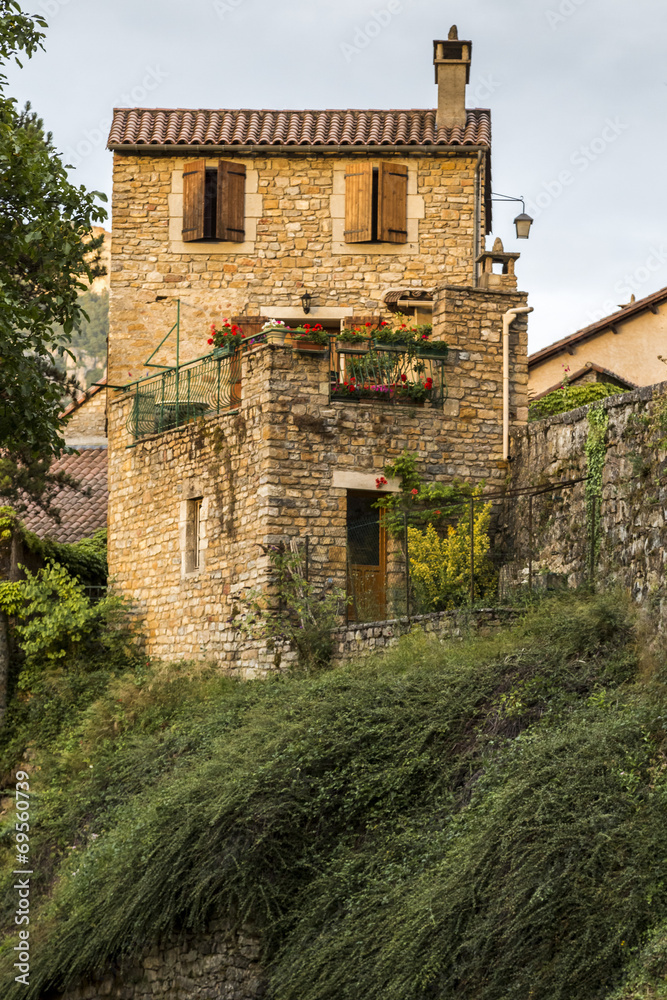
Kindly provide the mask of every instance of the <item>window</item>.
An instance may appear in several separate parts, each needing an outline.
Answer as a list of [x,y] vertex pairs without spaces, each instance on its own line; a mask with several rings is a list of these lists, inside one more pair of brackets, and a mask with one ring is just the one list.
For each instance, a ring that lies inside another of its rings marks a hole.
[[380,163],[378,167],[363,161],[350,167],[345,177],[345,243],[375,242],[406,243],[408,238],[407,227],[407,186],[408,174],[406,165],[390,163]]
[[183,222],[182,237],[184,242],[211,241],[243,242],[245,238],[245,190],[246,164],[220,160],[215,167],[207,167],[204,159],[185,163],[183,175]]
[[201,559],[201,521],[202,497],[188,500],[187,505],[186,533],[185,542],[185,573],[191,573],[199,570]]

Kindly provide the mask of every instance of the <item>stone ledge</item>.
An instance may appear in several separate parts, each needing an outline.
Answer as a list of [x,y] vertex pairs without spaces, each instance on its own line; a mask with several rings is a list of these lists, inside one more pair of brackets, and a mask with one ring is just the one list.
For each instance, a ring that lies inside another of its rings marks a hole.
[[523,611],[508,607],[470,609],[466,608],[410,617],[363,623],[349,623],[335,632],[333,662],[339,663],[368,655],[373,652],[395,645],[402,636],[408,634],[417,628],[428,634],[437,635],[440,640],[455,638],[462,639],[465,631],[499,627],[520,617]]

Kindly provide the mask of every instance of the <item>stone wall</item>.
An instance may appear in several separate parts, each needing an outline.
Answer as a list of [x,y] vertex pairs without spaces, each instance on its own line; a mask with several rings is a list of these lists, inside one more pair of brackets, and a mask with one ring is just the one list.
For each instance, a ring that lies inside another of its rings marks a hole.
[[351,623],[334,634],[334,650],[333,659],[335,663],[354,661],[395,646],[403,635],[407,635],[416,630],[421,631],[442,641],[453,639],[463,639],[472,631],[483,635],[514,620],[518,613],[514,609],[501,607],[488,609],[459,609],[437,613],[371,623]]
[[256,936],[247,932],[236,934],[229,931],[223,925],[214,923],[207,933],[153,948],[133,966],[115,974],[104,975],[66,991],[57,1000],[165,1000],[256,1000],[264,995],[264,981],[259,963],[260,943]]
[[64,435],[67,444],[73,447],[98,447],[107,445],[106,392],[100,387],[94,387],[86,392],[78,401],[67,408],[63,415],[65,424]]
[[[605,442],[606,452],[598,517],[599,551],[594,558],[594,578],[599,588],[618,583],[629,590],[635,599],[656,607],[663,619],[666,605],[665,572],[667,560],[667,528],[664,520],[667,509],[667,420],[664,415],[667,382],[605,399],[601,404],[609,419]],[[591,536],[586,514],[584,482],[573,487],[532,500],[532,540],[533,572],[537,582],[547,574],[559,575],[563,583],[572,586],[587,582],[591,568]],[[587,416],[591,407],[584,407],[527,425],[513,434],[512,487],[538,487],[542,484],[587,476],[585,445],[589,427]],[[505,571],[506,583],[526,582],[528,562],[528,501],[524,499],[505,506],[505,527],[510,564]]]
[[[526,299],[522,294],[445,287],[436,294],[434,336],[455,344],[444,366],[449,395],[444,407],[385,405],[374,402],[329,401],[331,360],[326,353],[309,355],[286,346],[258,344],[242,352],[242,399],[238,409],[135,442],[127,425],[134,399],[131,393],[110,394],[109,539],[109,572],[119,591],[132,600],[145,620],[150,655],[165,657],[211,657],[247,677],[280,665],[273,654],[259,653],[249,642],[241,642],[232,622],[236,600],[250,587],[266,587],[270,580],[266,546],[292,538],[309,538],[310,579],[318,585],[346,588],[346,507],[348,490],[373,490],[385,465],[406,450],[415,453],[425,481],[449,482],[455,477],[500,486],[507,472],[502,459],[502,313]],[[515,419],[520,419],[526,401],[525,317],[514,337],[511,368]],[[201,565],[192,572],[185,565],[188,504],[201,497]]]
[[[304,322],[300,298],[307,289],[314,297],[310,321],[385,312],[384,297],[388,291],[403,288],[431,289],[438,283],[471,284],[478,247],[474,247],[474,180],[476,153],[455,153],[393,157],[408,166],[408,244],[344,244],[345,170],[355,161],[353,156],[282,156],[242,157],[247,169],[245,244],[181,243],[183,158],[114,153],[113,236],[110,314],[109,383],[122,384],[144,373],[143,364],[175,321],[175,298],[181,298],[181,361],[205,354],[209,325],[231,315],[250,314]],[[173,337],[156,359],[166,364],[175,364],[175,341]]]

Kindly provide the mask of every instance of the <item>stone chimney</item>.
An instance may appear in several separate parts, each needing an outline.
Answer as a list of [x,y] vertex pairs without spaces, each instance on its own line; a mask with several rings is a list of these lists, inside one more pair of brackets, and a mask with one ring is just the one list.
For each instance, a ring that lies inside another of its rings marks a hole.
[[[488,290],[508,291],[517,290],[517,280],[515,272],[515,261],[520,257],[520,253],[514,252],[505,252],[501,238],[496,238],[492,250],[483,252],[476,258],[476,263],[481,264],[481,273],[479,278],[478,287]],[[494,273],[494,264],[497,269]]]
[[466,127],[465,89],[470,77],[472,41],[459,41],[457,28],[454,24],[450,30],[448,40],[434,40],[434,55],[435,77],[438,88],[438,102],[436,122],[438,128],[447,128]]

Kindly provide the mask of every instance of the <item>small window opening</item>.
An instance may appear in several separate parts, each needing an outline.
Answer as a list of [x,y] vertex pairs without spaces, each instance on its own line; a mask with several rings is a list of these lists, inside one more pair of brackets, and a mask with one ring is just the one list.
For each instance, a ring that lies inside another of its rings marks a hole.
[[378,213],[379,191],[379,168],[373,167],[372,190],[372,202],[371,225],[371,242],[378,242]]
[[204,223],[204,239],[216,239],[217,204],[218,178],[218,172],[217,168],[206,168],[205,175]]
[[201,518],[202,498],[187,500],[186,546],[185,557],[185,569],[187,573],[194,572],[200,568],[201,538]]

